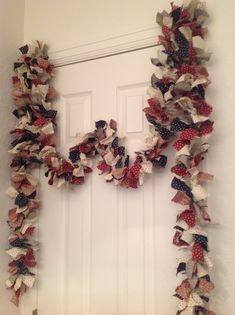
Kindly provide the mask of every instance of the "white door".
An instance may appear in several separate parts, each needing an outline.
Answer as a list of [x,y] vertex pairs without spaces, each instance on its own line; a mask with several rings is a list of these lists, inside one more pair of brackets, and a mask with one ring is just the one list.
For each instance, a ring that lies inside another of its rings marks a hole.
[[[174,157],[170,157],[169,166],[164,170],[158,169],[146,179],[144,186],[136,190],[128,190],[106,183],[95,167],[92,174],[88,175],[83,186],[64,188],[60,190],[49,186],[41,170],[41,195],[42,205],[39,223],[39,239],[41,246],[39,257],[39,283],[36,291],[22,300],[22,315],[31,315],[34,308],[38,308],[38,315],[167,315],[175,312],[175,300],[172,296],[177,282],[174,277],[176,253],[171,243],[175,218],[175,212],[170,201],[173,194],[170,187],[171,178],[169,168]],[[135,150],[145,148],[144,139],[148,131],[148,124],[142,111],[147,104],[146,90],[150,83],[150,78],[156,68],[151,65],[150,58],[156,56],[157,48],[150,48],[138,51],[58,68],[54,85],[61,96],[56,103],[59,111],[59,129],[60,151],[68,157],[68,149],[73,143],[77,132],[85,132],[93,130],[95,121],[101,119],[108,120],[112,118],[118,121],[118,127],[126,136],[126,144],[130,154],[133,158]]]

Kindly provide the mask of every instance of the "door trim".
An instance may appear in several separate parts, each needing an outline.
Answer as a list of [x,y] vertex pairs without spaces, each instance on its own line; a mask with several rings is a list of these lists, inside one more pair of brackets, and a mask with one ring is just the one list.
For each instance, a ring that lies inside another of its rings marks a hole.
[[83,62],[110,56],[123,53],[146,48],[156,46],[157,44],[157,35],[156,26],[151,28],[143,29],[135,32],[129,33],[114,37],[112,37],[98,41],[91,42],[86,44],[56,51],[50,51],[51,60],[53,64],[57,67],[77,63]]

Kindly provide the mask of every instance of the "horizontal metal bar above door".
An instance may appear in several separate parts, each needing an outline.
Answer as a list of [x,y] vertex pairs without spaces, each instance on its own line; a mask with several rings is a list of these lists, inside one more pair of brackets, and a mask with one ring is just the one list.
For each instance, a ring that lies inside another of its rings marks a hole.
[[78,63],[84,62],[107,57],[125,53],[138,50],[143,49],[149,48],[157,45],[157,28],[150,28],[142,30],[110,38],[99,41],[93,42],[87,44],[65,49],[57,51],[51,51],[50,55],[52,63],[57,67]]

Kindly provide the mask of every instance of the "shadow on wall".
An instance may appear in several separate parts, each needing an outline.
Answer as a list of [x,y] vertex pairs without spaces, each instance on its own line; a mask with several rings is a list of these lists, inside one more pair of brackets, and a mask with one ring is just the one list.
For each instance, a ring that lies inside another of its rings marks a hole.
[[0,222],[0,314],[11,315],[18,315],[19,311],[10,301],[10,292],[6,291],[4,283],[8,276],[7,269],[8,258],[4,251],[7,245],[7,239],[9,232],[8,227],[6,223],[8,210],[11,205],[9,200],[5,193],[6,190],[9,185],[9,175],[10,171],[9,166],[10,159],[8,151],[10,141],[9,132],[14,123],[11,114],[12,108],[13,108],[11,100],[11,78],[13,71],[13,62],[15,61],[17,54],[17,49],[23,43],[24,9],[24,1],[20,0],[16,1],[12,0],[0,1],[0,84],[0,107],[1,111],[0,118],[0,153],[1,157],[0,170],[0,197],[1,201]]

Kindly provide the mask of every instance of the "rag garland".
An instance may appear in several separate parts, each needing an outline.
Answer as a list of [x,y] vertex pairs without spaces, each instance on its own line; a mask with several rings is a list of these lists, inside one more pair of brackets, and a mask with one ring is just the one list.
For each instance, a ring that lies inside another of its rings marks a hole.
[[13,99],[16,109],[12,112],[18,121],[11,133],[14,137],[10,151],[13,156],[11,167],[11,185],[7,191],[8,195],[14,199],[14,206],[9,211],[8,223],[10,227],[9,246],[7,252],[13,260],[9,264],[10,275],[5,285],[13,290],[12,302],[18,306],[20,295],[33,286],[36,276],[32,270],[36,265],[35,253],[38,249],[38,242],[32,239],[40,203],[37,195],[38,181],[33,170],[45,164],[49,184],[60,188],[65,182],[76,186],[84,183],[86,174],[92,172],[92,158],[99,156],[98,168],[104,176],[105,180],[125,188],[137,188],[143,184],[145,174],[151,174],[153,167],[165,167],[168,158],[162,153],[172,139],[176,139],[173,145],[176,151],[176,164],[170,169],[175,175],[170,186],[177,191],[172,201],[187,207],[177,215],[173,243],[182,249],[183,256],[178,260],[177,273],[182,273],[185,278],[175,290],[175,295],[179,300],[177,315],[216,315],[208,309],[209,295],[214,286],[209,275],[212,264],[209,256],[208,237],[204,227],[211,222],[207,209],[207,193],[203,185],[214,177],[200,170],[199,166],[208,151],[209,146],[208,142],[213,129],[213,123],[209,117],[213,108],[205,101],[205,89],[210,83],[207,70],[204,65],[211,55],[205,51],[204,38],[208,29],[203,25],[208,16],[204,3],[197,0],[187,1],[181,6],[171,5],[171,12],[157,13],[157,23],[161,26],[162,34],[159,38],[159,43],[163,48],[158,54],[158,58],[152,59],[152,63],[163,71],[160,79],[153,73],[149,93],[148,107],[143,110],[150,125],[150,133],[146,140],[146,148],[138,151],[132,164],[118,135],[117,124],[114,120],[100,120],[96,122],[94,131],[78,135],[75,144],[69,151],[69,159],[62,158],[56,147],[56,119],[57,111],[53,109],[52,102],[56,97],[56,92],[50,82],[54,75],[53,65],[49,62],[46,45],[38,41],[20,48],[21,55],[14,65],[13,88]]

